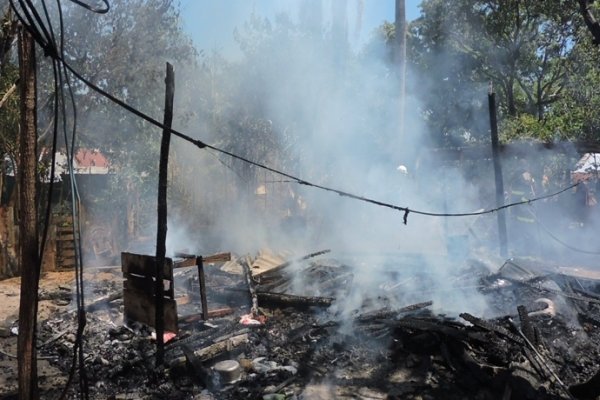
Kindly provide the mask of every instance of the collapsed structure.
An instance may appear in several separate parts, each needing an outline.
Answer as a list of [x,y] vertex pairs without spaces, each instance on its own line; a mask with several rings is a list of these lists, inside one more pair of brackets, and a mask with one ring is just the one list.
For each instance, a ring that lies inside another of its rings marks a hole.
[[[155,350],[150,326],[129,319],[131,306],[123,296],[123,274],[120,267],[97,269],[87,303],[88,330],[85,346],[89,398],[140,399],[144,398],[261,399],[337,399],[341,398],[390,399],[444,398],[531,399],[595,398],[599,392],[594,380],[584,383],[596,373],[600,334],[600,274],[592,270],[540,264],[529,259],[510,259],[502,264],[471,259],[452,266],[446,284],[440,285],[423,266],[446,260],[414,255],[335,254],[323,251],[304,256],[264,251],[255,256],[233,257],[230,262],[221,258],[205,265],[205,292],[210,311],[205,319],[197,265],[174,269],[172,291],[177,308],[178,332],[165,335],[165,368],[154,367]],[[41,324],[39,353],[64,373],[69,372],[75,322],[69,302],[72,294],[65,287],[44,299],[64,306]],[[453,301],[465,296],[473,300],[469,303]],[[58,393],[62,387],[47,388],[48,393]],[[14,331],[1,340],[5,342],[14,339]],[[5,384],[5,394],[17,389]],[[5,352],[0,354],[0,360],[10,360]],[[479,298],[485,299],[485,304],[476,304]]]

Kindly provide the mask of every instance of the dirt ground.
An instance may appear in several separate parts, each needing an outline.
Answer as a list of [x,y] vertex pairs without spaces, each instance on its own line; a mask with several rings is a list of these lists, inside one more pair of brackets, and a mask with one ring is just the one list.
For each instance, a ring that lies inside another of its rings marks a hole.
[[[2,305],[0,309],[0,399],[9,399],[15,396],[18,388],[17,369],[17,349],[18,321],[21,279],[17,277],[0,281],[0,301]],[[43,273],[40,282],[40,296],[38,318],[38,322],[44,321],[56,312],[68,310],[73,305],[63,299],[53,296],[53,294],[62,292],[69,293],[74,289],[74,271],[67,271],[63,272],[51,272]],[[64,387],[67,377],[58,369],[52,366],[46,358],[38,356],[38,373],[40,390],[45,391],[50,388],[57,388]]]

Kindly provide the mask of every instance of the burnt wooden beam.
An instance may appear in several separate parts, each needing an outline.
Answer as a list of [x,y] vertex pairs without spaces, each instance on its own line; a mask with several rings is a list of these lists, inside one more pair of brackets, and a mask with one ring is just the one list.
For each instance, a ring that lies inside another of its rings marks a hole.
[[197,266],[199,257],[201,257],[204,263],[209,263],[226,262],[231,260],[231,255],[230,251],[225,253],[220,253],[208,256],[200,256],[183,253],[175,253],[175,257],[184,258],[184,260],[178,261],[174,263],[174,268],[180,268]]
[[[249,335],[245,333],[224,339],[208,345],[202,348],[193,351],[194,359],[204,362],[215,358],[226,352],[230,351],[235,348],[245,345],[249,340]],[[171,369],[176,368],[186,362],[186,357],[179,357],[169,362],[169,368]],[[192,354],[188,354],[189,357]]]
[[[495,95],[492,85],[490,84],[488,99],[490,122],[490,126],[494,172],[495,177],[496,199],[496,207],[500,208],[504,206],[504,192],[502,168],[499,152],[499,141],[498,134],[497,113]],[[507,238],[506,215],[505,211],[501,209],[497,213],[498,235],[499,235],[500,245],[499,250],[500,256],[505,258],[507,255]]]
[[261,304],[268,305],[288,306],[301,308],[318,307],[329,307],[334,302],[335,298],[312,296],[302,296],[279,293],[257,291],[257,297]]
[[208,318],[208,306],[207,302],[206,283],[204,271],[203,261],[202,257],[198,257],[197,262],[199,287],[201,303],[202,315],[202,319],[207,320]]
[[251,308],[251,313],[255,316],[258,312],[258,303],[257,294],[252,276],[248,262],[242,259],[241,263],[247,283],[252,305]]
[[166,249],[167,225],[167,199],[168,161],[171,135],[170,128],[172,124],[173,114],[173,104],[175,87],[173,66],[167,62],[165,84],[166,84],[164,117],[163,122],[164,128],[162,134],[159,167],[158,200],[158,211],[156,253],[156,272],[155,295],[155,324],[157,345],[156,360],[156,365],[162,365],[164,361],[164,324],[163,267],[165,259]]

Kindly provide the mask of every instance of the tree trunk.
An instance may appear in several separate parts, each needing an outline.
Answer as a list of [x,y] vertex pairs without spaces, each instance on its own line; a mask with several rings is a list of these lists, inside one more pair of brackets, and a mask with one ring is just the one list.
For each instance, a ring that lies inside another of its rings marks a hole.
[[19,35],[20,83],[21,107],[21,121],[19,167],[18,171],[19,179],[19,194],[20,204],[19,213],[21,288],[19,319],[18,357],[19,400],[25,400],[37,399],[39,395],[37,386],[36,331],[40,267],[37,222],[36,199],[36,130],[37,126],[36,109],[36,69],[34,40],[28,32],[22,28]]
[[511,76],[505,84],[506,99],[507,103],[508,114],[512,117],[517,117],[517,110],[515,102],[514,89],[514,78]]
[[587,0],[579,0],[580,12],[586,25],[591,33],[593,37],[593,43],[597,45],[600,44],[600,25],[589,8],[591,1]]

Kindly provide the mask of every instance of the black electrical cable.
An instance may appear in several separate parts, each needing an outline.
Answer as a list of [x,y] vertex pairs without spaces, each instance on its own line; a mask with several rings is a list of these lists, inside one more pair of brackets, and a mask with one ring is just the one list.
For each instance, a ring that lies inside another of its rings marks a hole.
[[[50,180],[48,190],[48,196],[44,220],[44,226],[41,240],[39,256],[40,270],[41,272],[41,265],[47,241],[49,227],[50,223],[52,198],[54,186],[56,155],[58,131],[56,122],[59,114],[58,79],[57,71],[58,65],[57,60],[52,60],[52,64],[53,70],[55,91],[54,96],[54,121],[51,151],[52,151],[50,174]],[[42,3],[47,22],[50,28],[51,38],[54,44],[56,43],[49,15],[45,2]]]
[[[76,130],[76,107],[74,95],[65,65],[59,64],[57,57],[52,57],[55,91],[54,124],[51,175],[48,202],[46,210],[46,220],[40,254],[40,267],[47,236],[50,215],[55,169],[56,146],[58,131],[59,108],[60,108],[68,162],[72,196],[72,215],[74,223],[74,237],[76,253],[76,291],[78,315],[77,324],[77,334],[74,349],[73,360],[68,381],[61,396],[64,399],[72,381],[78,360],[79,373],[80,395],[83,399],[89,399],[88,386],[83,355],[83,332],[86,324],[81,249],[80,237],[81,225],[79,221],[78,204],[75,200],[75,193],[79,197],[73,170],[73,159]],[[30,1],[25,4],[20,0],[20,4],[29,22],[36,19],[44,32],[40,34],[34,23],[28,29],[37,41],[45,35],[46,55],[57,54],[57,45],[54,31],[46,3],[42,1],[45,17],[48,24],[47,30]],[[68,87],[74,115],[72,144],[70,152],[68,146],[69,142],[68,137],[66,104],[64,92],[64,86],[65,80]],[[57,0],[60,20],[60,55],[64,57],[64,23],[60,0]],[[15,8],[16,14],[24,25],[23,18]],[[34,17],[28,11],[28,7],[33,9]],[[11,0],[11,5],[14,9],[14,4]]]
[[189,136],[174,129],[165,126],[160,122],[138,110],[107,92],[91,82],[84,77],[65,61],[60,59],[64,66],[76,77],[90,88],[133,114],[156,126],[169,131],[174,135],[193,144],[201,149],[210,149],[238,160],[292,180],[300,184],[335,193],[341,196],[351,198],[376,205],[404,212],[405,225],[409,212],[422,215],[437,217],[459,217],[474,216],[492,213],[518,205],[527,204],[558,195],[573,188],[579,184],[572,185],[553,194],[541,197],[509,204],[497,208],[479,212],[461,213],[435,213],[415,210],[365,197],[356,195],[351,193],[317,184],[251,160],[247,158],[209,144]]
[[95,13],[102,14],[108,13],[110,9],[110,5],[108,1],[109,0],[101,0],[104,5],[104,8],[101,8],[93,7],[86,3],[82,1],[76,0],[68,0],[73,3],[78,5],[86,9]]
[[551,238],[558,243],[567,248],[575,252],[592,255],[600,255],[600,251],[595,251],[582,249],[572,245],[562,240],[552,233],[550,229],[546,225],[542,223],[540,219],[534,214],[535,218],[534,218],[539,227]]
[[[79,376],[80,396],[84,399],[89,399],[89,394],[87,376],[85,368],[85,364],[83,346],[83,335],[86,324],[85,299],[83,273],[83,266],[81,242],[80,197],[76,179],[73,168],[75,152],[75,145],[77,129],[77,108],[73,91],[68,72],[63,65],[62,71],[59,69],[59,77],[61,92],[63,95],[63,130],[67,155],[71,190],[72,214],[75,246],[76,268],[76,278],[78,315],[78,319],[76,341]],[[69,144],[66,121],[67,112],[64,97],[64,82],[67,86],[73,114],[73,121],[71,143],[71,149],[68,148]],[[64,58],[64,20],[60,0],[57,0],[59,15],[59,22],[61,42],[60,43],[60,55]],[[72,370],[74,370],[74,362]]]
[[47,54],[57,58],[68,71],[91,89],[133,114],[158,127],[169,131],[174,135],[193,144],[201,149],[207,148],[254,166],[263,169],[292,180],[298,183],[334,193],[345,197],[404,212],[403,220],[406,225],[409,213],[437,217],[461,217],[482,215],[496,212],[505,209],[516,206],[530,203],[558,195],[576,186],[577,184],[568,187],[554,194],[519,202],[509,204],[496,208],[479,212],[461,213],[436,213],[410,209],[411,208],[396,205],[357,195],[344,191],[316,184],[249,159],[191,137],[174,129],[165,126],[157,120],[138,110],[99,87],[84,77],[60,56],[54,52],[48,51]]

